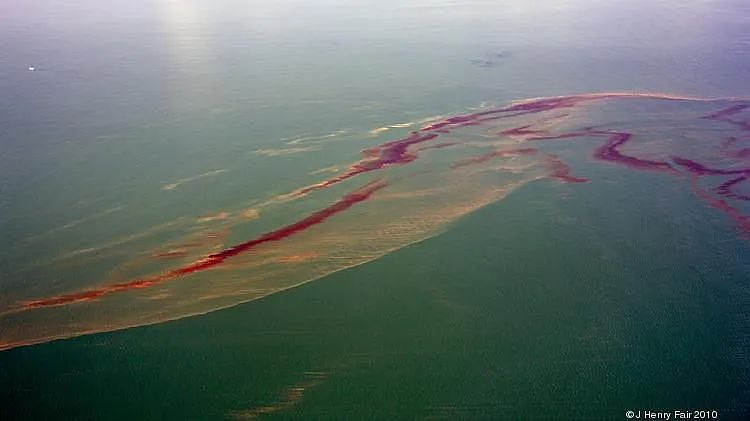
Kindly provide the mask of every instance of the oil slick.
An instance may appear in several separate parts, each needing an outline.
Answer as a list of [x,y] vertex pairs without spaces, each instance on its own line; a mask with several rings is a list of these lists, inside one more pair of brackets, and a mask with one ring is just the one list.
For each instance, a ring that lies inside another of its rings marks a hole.
[[[0,349],[95,332],[153,323],[198,314],[256,299],[380,257],[384,254],[439,233],[450,222],[506,196],[515,189],[535,180],[548,179],[573,190],[598,181],[592,168],[605,167],[644,172],[660,177],[680,177],[690,184],[696,198],[727,217],[743,235],[750,236],[748,179],[750,175],[750,103],[740,99],[715,99],[644,93],[600,93],[534,99],[435,120],[398,138],[363,149],[360,159],[348,164],[335,163],[307,175],[319,179],[288,193],[276,194],[264,202],[183,220],[179,227],[183,238],[143,249],[138,259],[116,263],[107,279],[90,280],[86,286],[20,299],[0,310]],[[260,154],[271,155],[302,152],[308,148],[336,148],[337,144],[326,142],[347,133],[339,130],[325,135],[285,139],[292,148]],[[161,187],[170,191],[184,183],[225,172],[216,170],[181,179]],[[283,224],[272,218],[293,203],[309,210],[291,212]],[[118,247],[135,247],[129,243],[115,243],[96,252],[115,257]],[[260,234],[238,237],[244,224],[258,224]],[[638,118],[659,122],[660,128],[652,133]],[[391,131],[405,128],[395,124],[386,126]],[[615,123],[607,116],[614,112],[618,117]],[[690,134],[690,148],[683,147]],[[69,257],[83,259],[84,253]],[[627,107],[645,105],[633,111]]]
[[[314,226],[360,202],[368,199],[373,194],[387,185],[382,182],[373,182],[345,196],[335,203],[295,223],[265,234],[259,237],[233,246],[217,253],[211,254],[189,265],[177,268],[166,273],[143,279],[137,279],[127,282],[114,284],[100,288],[92,289],[76,293],[62,295],[45,299],[35,300],[24,303],[25,308],[34,308],[56,306],[72,303],[97,299],[109,294],[131,290],[151,287],[180,277],[212,268],[221,264],[227,259],[249,251],[263,243],[282,240]],[[173,256],[168,252],[156,256],[160,258]]]

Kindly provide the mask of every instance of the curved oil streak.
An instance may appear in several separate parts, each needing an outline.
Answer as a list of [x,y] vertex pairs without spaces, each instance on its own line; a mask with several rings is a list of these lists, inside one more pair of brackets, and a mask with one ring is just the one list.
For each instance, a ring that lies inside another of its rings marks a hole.
[[309,228],[322,223],[331,217],[348,209],[352,206],[368,199],[377,191],[388,185],[383,182],[373,182],[345,196],[334,204],[319,211],[295,223],[267,233],[257,238],[244,242],[210,255],[191,264],[174,269],[166,273],[142,279],[136,279],[131,281],[109,285],[104,287],[30,301],[23,303],[24,308],[35,308],[57,306],[73,303],[98,299],[106,295],[130,290],[148,288],[183,276],[213,268],[223,263],[228,259],[246,252],[264,243],[283,240]]

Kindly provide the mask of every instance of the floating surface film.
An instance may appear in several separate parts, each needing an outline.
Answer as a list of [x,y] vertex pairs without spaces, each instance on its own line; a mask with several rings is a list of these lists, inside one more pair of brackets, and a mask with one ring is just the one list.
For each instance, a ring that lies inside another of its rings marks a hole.
[[[500,199],[527,183],[545,178],[560,184],[561,188],[586,188],[603,170],[644,171],[689,184],[696,195],[692,206],[710,206],[736,228],[738,235],[750,237],[750,114],[747,100],[737,99],[709,99],[645,93],[602,93],[527,100],[440,119],[396,139],[380,141],[373,137],[373,146],[365,148],[360,159],[350,163],[332,162],[315,172],[294,191],[273,195],[248,207],[241,197],[237,206],[192,219],[189,215],[158,227],[62,254],[59,258],[37,263],[42,269],[21,268],[16,275],[32,285],[5,296],[0,311],[0,349],[83,334],[159,322],[218,309],[271,294],[342,269],[367,262],[393,250],[434,235],[455,219]],[[166,184],[168,191],[195,179],[220,180],[226,171],[215,170]],[[95,278],[75,276],[93,265],[106,268]],[[336,142],[319,146],[336,149]],[[54,282],[40,276],[54,274]]]

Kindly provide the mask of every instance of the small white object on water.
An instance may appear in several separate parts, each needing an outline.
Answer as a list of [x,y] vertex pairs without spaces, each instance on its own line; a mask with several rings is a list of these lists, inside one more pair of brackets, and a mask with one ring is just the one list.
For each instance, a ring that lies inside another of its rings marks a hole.
[[28,66],[28,71],[35,71],[35,67],[33,66]]

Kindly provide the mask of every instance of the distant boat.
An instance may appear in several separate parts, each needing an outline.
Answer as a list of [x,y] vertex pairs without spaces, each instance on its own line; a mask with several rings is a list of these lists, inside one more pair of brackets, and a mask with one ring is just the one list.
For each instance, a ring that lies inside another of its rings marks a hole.
[[35,71],[35,67],[33,66],[28,66],[27,70],[30,71]]

